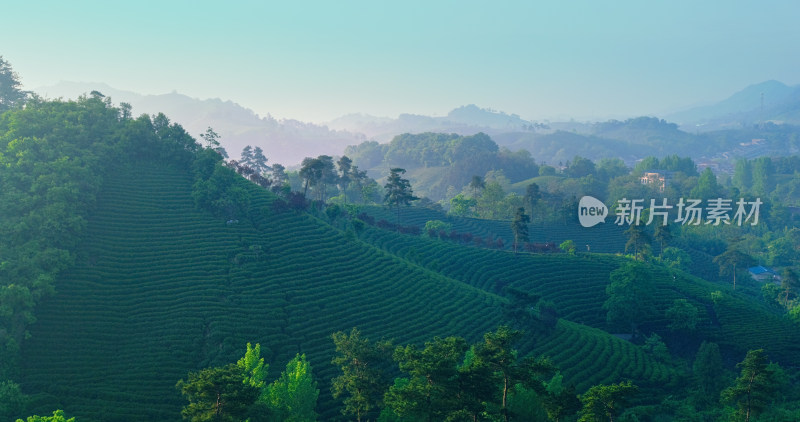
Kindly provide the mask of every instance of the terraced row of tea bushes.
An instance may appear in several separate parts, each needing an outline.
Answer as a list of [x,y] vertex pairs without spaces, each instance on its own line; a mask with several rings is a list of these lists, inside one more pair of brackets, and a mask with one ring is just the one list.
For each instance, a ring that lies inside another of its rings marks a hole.
[[[637,385],[646,390],[662,390],[674,387],[681,378],[675,369],[666,364],[657,361],[638,347],[629,342],[610,335],[600,330],[561,319],[552,332],[546,335],[537,332],[533,340],[539,343],[533,346],[535,353],[550,356],[553,361],[557,363],[565,379],[574,382],[578,391],[584,391],[593,385],[610,383],[626,379],[636,380]],[[584,359],[589,355],[593,359]]]
[[581,325],[587,324],[603,328],[605,324],[605,313],[602,309],[609,272],[616,268],[617,258],[599,255],[592,255],[576,258],[563,255],[515,255],[508,252],[461,247],[439,241],[400,235],[379,230],[370,230],[362,237],[392,253],[484,290],[501,293],[504,286],[513,287],[537,294],[554,302],[562,317],[553,332],[531,327],[521,350],[539,355],[551,356],[567,378],[581,388],[602,383],[617,382],[621,379],[632,378],[640,385],[654,387],[675,381],[679,377],[675,369],[656,361],[632,343],[618,339],[599,329]]
[[602,304],[605,299],[605,287],[608,283],[608,274],[619,265],[619,261],[612,257],[594,254],[571,257],[564,254],[515,254],[504,251],[494,251],[478,248],[459,247],[451,243],[400,235],[378,230],[370,230],[363,235],[365,240],[390,252],[486,291],[501,293],[504,287],[515,287],[540,295],[554,302],[562,316],[573,321],[601,328],[605,327],[605,313],[602,309]]
[[[566,240],[573,240],[580,251],[586,250],[599,253],[623,253],[626,241],[626,237],[623,233],[627,227],[620,226],[613,224],[604,224],[589,228],[584,228],[576,222],[568,222],[568,224],[529,224],[529,235],[531,242],[539,243],[552,242],[558,244]],[[511,230],[509,221],[488,220],[450,216],[442,212],[427,208],[419,207],[409,207],[402,210],[402,225],[414,225],[424,228],[427,221],[438,220],[451,224],[453,230],[459,233],[469,233],[482,238],[502,238],[507,248],[511,248],[513,244],[513,234]],[[384,219],[391,222],[395,222],[396,216],[393,211],[385,207],[373,206],[365,206],[360,209],[377,220]]]
[[785,366],[800,367],[800,332],[796,325],[782,315],[778,315],[760,303],[745,299],[738,295],[731,294],[730,290],[724,290],[721,298],[717,300],[713,307],[719,321],[720,329],[714,339],[721,346],[736,347],[740,352],[736,359],[741,359],[745,351],[761,348],[765,349],[770,359],[779,362]]
[[[509,286],[539,295],[553,302],[562,318],[601,329],[606,329],[605,311],[601,307],[606,298],[605,289],[608,284],[610,272],[619,267],[627,258],[608,255],[583,253],[576,256],[561,254],[520,254],[476,248],[460,247],[452,243],[370,229],[361,236],[364,240],[399,256],[481,289],[501,294],[504,287]],[[660,266],[648,266],[653,283],[651,318],[644,322],[641,328],[646,331],[668,332],[669,322],[664,314],[676,299],[686,299],[699,310],[699,320],[695,337],[717,342],[742,356],[750,349],[763,348],[775,359],[792,366],[800,364],[800,357],[796,344],[800,344],[800,334],[790,323],[766,308],[759,302],[733,292],[726,284],[709,282],[679,271],[672,271]],[[732,298],[712,307],[711,291],[722,290]]]
[[307,353],[321,387],[319,410],[325,420],[338,415],[338,404],[331,399],[328,381],[337,372],[330,362],[333,352],[331,333],[357,326],[371,339],[392,338],[401,343],[421,343],[435,336],[458,335],[474,341],[500,323],[501,298],[414,265],[361,242],[347,241],[341,232],[304,213],[271,211],[274,197],[243,181],[242,187],[251,191],[251,213],[258,231],[248,219],[229,223],[195,208],[191,195],[191,178],[178,170],[140,162],[112,173],[106,181],[88,225],[84,246],[79,249],[78,264],[57,280],[58,295],[47,301],[25,347],[21,383],[25,391],[36,396],[37,407],[30,413],[42,413],[57,407],[86,421],[180,420],[180,408],[184,403],[174,385],[190,371],[236,361],[243,353],[246,342],[262,343],[262,352],[277,373],[296,352]]

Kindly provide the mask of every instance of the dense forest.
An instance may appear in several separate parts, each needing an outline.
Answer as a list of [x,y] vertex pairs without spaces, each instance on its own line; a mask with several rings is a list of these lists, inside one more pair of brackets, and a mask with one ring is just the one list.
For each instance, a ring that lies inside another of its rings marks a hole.
[[[630,168],[620,158],[592,159],[576,156],[560,165],[537,163],[529,153],[501,148],[488,135],[404,134],[387,144],[367,143],[349,149],[343,157],[308,157],[296,171],[268,161],[269,151],[247,146],[234,161],[212,127],[199,136],[200,142],[163,114],[134,117],[130,108],[95,91],[75,101],[45,100],[22,91],[9,65],[0,60],[4,86],[0,114],[0,419],[37,421],[224,420],[536,421],[797,420],[800,416],[800,303],[798,219],[800,156],[741,158],[730,175],[699,168],[692,159],[675,155],[649,156]],[[592,194],[617,215],[628,199],[641,199],[645,209],[634,217],[586,229],[578,224],[578,198]],[[698,224],[688,223],[674,206],[654,217],[656,200],[675,205],[684,199],[702,201],[731,200],[729,218],[704,214]],[[735,223],[735,202],[760,205],[760,212]],[[759,265],[768,271],[765,279],[747,269]],[[611,122],[597,131],[621,130]]]

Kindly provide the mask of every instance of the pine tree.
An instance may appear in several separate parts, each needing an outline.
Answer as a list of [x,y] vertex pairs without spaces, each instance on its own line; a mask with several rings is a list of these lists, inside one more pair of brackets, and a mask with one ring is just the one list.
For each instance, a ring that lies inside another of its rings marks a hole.
[[268,159],[265,156],[262,149],[257,146],[253,149],[252,158],[252,162],[251,167],[255,170],[257,174],[262,176],[271,169],[267,164]]
[[252,167],[253,167],[253,151],[252,146],[248,145],[243,148],[240,158],[240,163],[245,166]]
[[397,224],[400,224],[400,207],[409,205],[411,201],[419,199],[413,195],[410,183],[408,180],[401,177],[407,170],[400,168],[392,168],[388,177],[387,182],[384,187],[386,191],[384,202],[390,206],[395,206],[397,211]]
[[528,225],[530,222],[530,217],[526,215],[523,206],[517,209],[514,219],[511,224],[512,231],[514,235],[514,253],[517,253],[519,242],[529,242],[529,236]]
[[737,404],[737,414],[744,418],[744,422],[749,422],[751,418],[767,408],[771,401],[771,393],[777,388],[774,371],[767,362],[767,358],[763,349],[749,351],[744,360],[736,366],[741,369],[740,376],[735,380],[734,385],[722,391],[721,396],[723,402]]
[[342,373],[332,379],[331,389],[334,398],[344,397],[343,401],[345,406],[342,410],[343,415],[354,415],[359,422],[365,419],[381,405],[384,394],[388,388],[390,380],[384,370],[391,360],[392,347],[390,342],[371,343],[367,338],[363,338],[358,328],[353,328],[349,334],[338,332],[332,335],[335,346],[336,354],[332,361],[334,365],[338,366]]
[[25,101],[28,96],[28,92],[21,90],[21,84],[18,75],[13,70],[10,64],[0,56],[0,113],[12,108],[19,106]]
[[621,413],[630,396],[638,392],[638,387],[629,381],[617,384],[593,386],[585,393],[580,397],[583,404],[578,422],[593,422],[608,421],[613,422],[616,416]]
[[180,380],[176,386],[190,403],[182,409],[181,415],[192,422],[215,421],[240,421],[244,419],[259,395],[259,389],[245,382],[246,374],[237,364],[230,364],[223,367],[208,368],[197,372],[189,372],[187,380]]
[[344,203],[347,204],[347,189],[349,185],[353,178],[353,171],[352,160],[346,156],[342,156],[337,162],[339,173],[339,187],[343,194],[344,198]]

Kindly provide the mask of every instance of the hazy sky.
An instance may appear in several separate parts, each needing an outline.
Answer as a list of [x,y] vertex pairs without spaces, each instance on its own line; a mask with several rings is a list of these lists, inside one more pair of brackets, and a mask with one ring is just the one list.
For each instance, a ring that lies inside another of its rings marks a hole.
[[719,1],[677,0],[593,1],[281,1],[36,1],[8,2],[0,17],[0,54],[14,66],[27,90],[61,81],[104,82],[116,88],[152,95],[176,91],[193,97],[230,99],[261,114],[321,122],[352,112],[394,117],[401,113],[442,115],[456,107],[470,103],[518,114],[525,119],[647,116],[702,102],[720,100],[749,85],[774,78],[790,85],[800,84],[800,1]]

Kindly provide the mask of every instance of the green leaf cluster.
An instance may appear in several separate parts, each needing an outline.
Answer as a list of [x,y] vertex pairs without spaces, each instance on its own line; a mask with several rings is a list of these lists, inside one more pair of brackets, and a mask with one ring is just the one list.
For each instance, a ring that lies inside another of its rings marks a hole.
[[235,363],[220,367],[208,368],[189,374],[187,380],[180,380],[176,386],[190,403],[182,409],[183,418],[192,421],[240,421],[246,419],[253,422],[260,421],[309,422],[317,419],[316,406],[319,390],[313,378],[311,367],[305,356],[298,354],[287,365],[285,370],[278,379],[269,384],[266,382],[268,366],[260,356],[261,350],[260,343],[253,346],[248,342],[245,355]]

